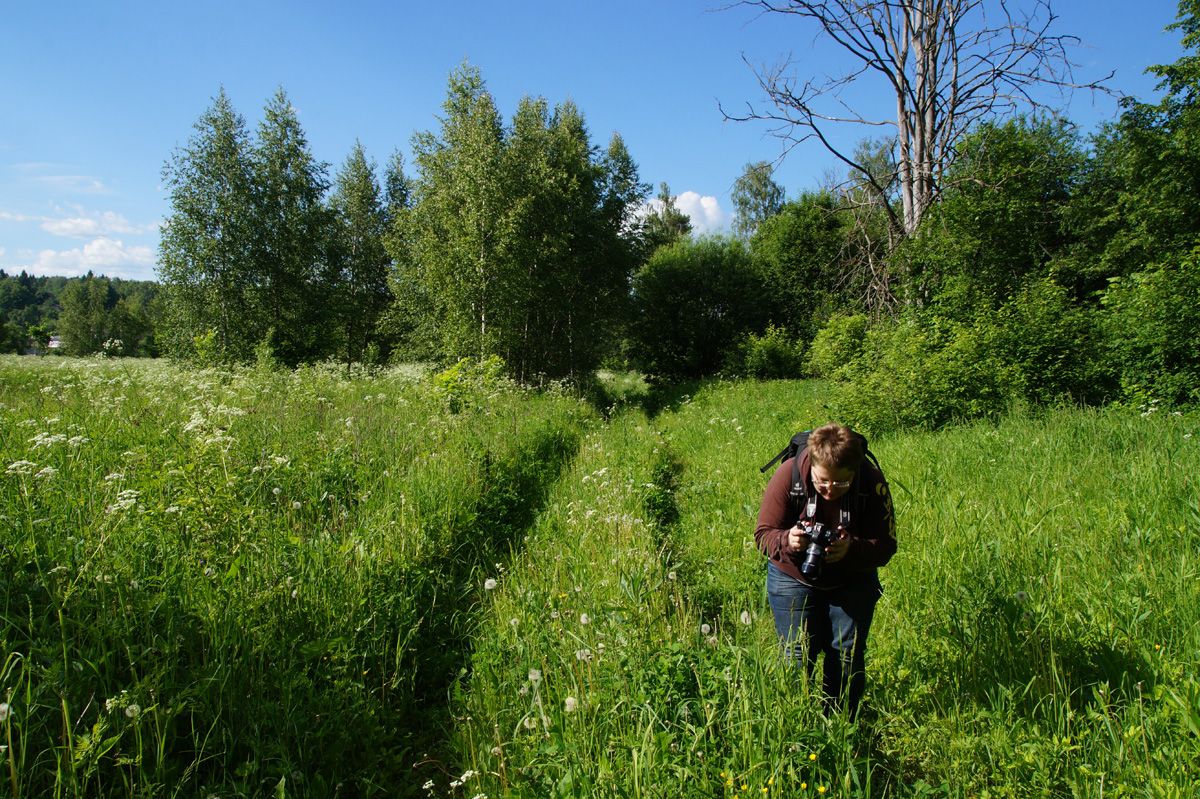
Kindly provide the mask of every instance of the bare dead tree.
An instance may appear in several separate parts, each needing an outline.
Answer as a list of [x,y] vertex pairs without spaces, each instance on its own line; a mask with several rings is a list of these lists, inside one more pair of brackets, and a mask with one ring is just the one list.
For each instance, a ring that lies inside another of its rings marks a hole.
[[838,288],[857,299],[868,313],[877,318],[893,313],[899,303],[893,288],[893,274],[888,261],[901,235],[887,215],[887,208],[896,206],[899,184],[899,174],[896,163],[894,139],[864,139],[857,144],[852,157],[862,167],[850,169],[847,180],[841,182],[837,191],[839,211],[848,216],[850,222],[839,257],[842,268]]
[[[1022,14],[1002,0],[744,0],[724,7],[749,6],[767,13],[790,14],[816,23],[817,35],[832,39],[852,57],[852,69],[837,77],[825,75],[799,79],[792,56],[771,67],[750,65],[773,107],[765,110],[748,102],[744,115],[724,113],[727,119],[739,121],[757,120],[774,124],[770,132],[785,142],[784,154],[806,139],[814,138],[884,196],[887,176],[874,173],[871,168],[835,146],[828,132],[831,126],[844,123],[894,128],[900,209],[887,202],[881,207],[898,238],[915,234],[925,214],[944,189],[943,179],[956,157],[956,147],[975,122],[1009,115],[1020,109],[1047,109],[1040,92],[1048,88],[1065,95],[1076,88],[1111,93],[1103,84],[1111,75],[1091,83],[1075,84],[1068,49],[1080,44],[1078,37],[1050,34],[1055,17],[1047,0],[1032,0],[1032,9]],[[868,75],[880,78],[897,102],[894,119],[870,119],[849,107],[838,96],[844,87]]]

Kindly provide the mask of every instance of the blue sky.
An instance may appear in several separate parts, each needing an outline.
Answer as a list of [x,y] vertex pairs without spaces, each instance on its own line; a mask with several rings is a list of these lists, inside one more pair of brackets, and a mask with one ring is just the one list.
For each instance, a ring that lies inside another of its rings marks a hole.
[[[478,67],[506,120],[523,95],[544,96],[552,105],[570,97],[583,111],[595,143],[605,145],[614,130],[623,136],[645,182],[666,182],[699,231],[720,231],[729,225],[730,189],[747,162],[778,157],[780,145],[761,124],[724,122],[718,104],[738,111],[762,95],[747,63],[773,63],[790,52],[803,74],[836,73],[849,65],[834,49],[813,44],[814,30],[793,17],[757,16],[747,7],[711,12],[718,4],[687,0],[457,2],[264,0],[100,3],[47,1],[6,3],[0,58],[0,269],[43,275],[103,274],[134,279],[153,279],[159,224],[170,211],[160,172],[174,149],[186,143],[196,122],[222,86],[253,129],[264,105],[280,86],[286,90],[317,158],[330,163],[331,178],[358,139],[381,166],[398,147],[409,163],[412,133],[435,128],[449,72],[466,59]],[[1153,101],[1155,81],[1142,73],[1147,65],[1172,62],[1182,54],[1178,32],[1162,32],[1176,18],[1177,5],[1163,0],[1064,0],[1054,4],[1057,32],[1079,36],[1088,47],[1072,51],[1078,81],[1094,80],[1114,70],[1113,89]],[[817,185],[835,161],[816,144],[794,149],[775,174],[790,196]],[[1116,100],[1077,93],[1065,111],[1086,132],[1116,114]],[[863,85],[851,102],[886,117],[894,103],[875,85]],[[850,145],[866,132],[848,129],[843,134]]]

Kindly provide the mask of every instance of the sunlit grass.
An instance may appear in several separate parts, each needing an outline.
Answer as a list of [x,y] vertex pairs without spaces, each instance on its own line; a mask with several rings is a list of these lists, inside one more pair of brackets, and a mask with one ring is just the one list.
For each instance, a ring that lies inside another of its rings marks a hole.
[[0,784],[18,796],[467,796],[1184,797],[1196,792],[1200,762],[1200,590],[1200,496],[1194,419],[1162,414],[1067,409],[870,442],[893,485],[902,547],[888,568],[871,640],[867,704],[858,725],[825,716],[802,676],[782,671],[752,535],[767,463],[796,431],[828,421],[822,387],[808,382],[716,382],[651,394],[636,376],[609,375],[602,413],[562,391],[528,392],[482,372],[443,378],[398,369],[347,374],[344,367],[188,371],[160,362],[0,359],[0,580],[5,602],[0,654]]

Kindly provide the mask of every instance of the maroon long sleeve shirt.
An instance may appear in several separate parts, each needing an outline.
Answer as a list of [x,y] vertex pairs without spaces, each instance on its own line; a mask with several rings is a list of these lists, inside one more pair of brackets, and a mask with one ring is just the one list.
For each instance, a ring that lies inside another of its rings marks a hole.
[[[788,459],[780,464],[770,479],[761,504],[755,535],[756,544],[775,566],[786,574],[818,588],[834,588],[875,574],[878,567],[886,565],[897,549],[894,512],[888,485],[882,473],[865,457],[855,478],[855,483],[843,497],[831,502],[818,495],[814,519],[834,529],[839,525],[841,504],[849,502],[850,516],[849,533],[851,540],[846,556],[836,563],[827,563],[817,581],[810,581],[799,572],[805,556],[804,549],[792,549],[787,542],[788,532],[801,517],[807,517],[806,506],[794,507],[788,497],[794,460]],[[799,455],[799,469],[810,496],[816,495],[811,479],[808,454],[806,450]],[[861,489],[861,498],[855,497]]]

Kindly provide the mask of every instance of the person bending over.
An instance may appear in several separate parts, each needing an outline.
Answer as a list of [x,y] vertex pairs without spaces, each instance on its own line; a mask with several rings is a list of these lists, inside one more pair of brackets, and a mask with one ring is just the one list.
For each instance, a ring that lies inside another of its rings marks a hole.
[[887,564],[897,548],[893,507],[886,479],[874,463],[865,458],[865,439],[846,426],[828,424],[809,433],[806,448],[780,464],[769,481],[758,516],[755,542],[768,559],[766,589],[774,620],[789,663],[803,662],[811,678],[818,657],[824,653],[823,684],[825,707],[833,710],[843,701],[852,719],[857,713],[866,683],[865,668],[866,642],[876,604],[882,592],[877,569]]

